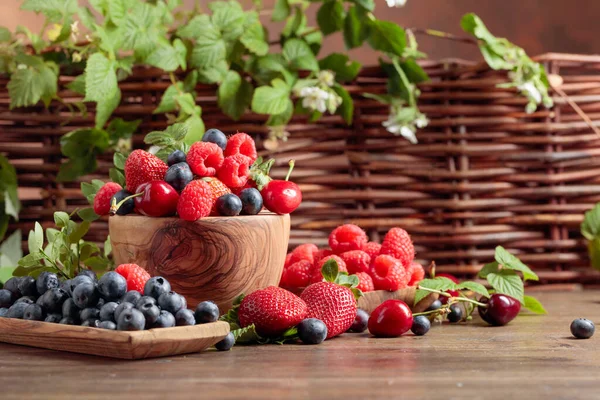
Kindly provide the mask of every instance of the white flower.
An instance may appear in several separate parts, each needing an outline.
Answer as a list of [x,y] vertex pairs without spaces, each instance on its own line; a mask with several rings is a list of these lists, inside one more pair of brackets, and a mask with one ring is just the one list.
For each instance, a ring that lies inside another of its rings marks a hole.
[[417,128],[424,128],[428,125],[429,121],[422,113],[418,118],[414,121]]
[[407,125],[399,124],[392,116],[390,118],[382,123],[382,124],[386,129],[389,132],[395,135],[401,135],[413,144],[415,144],[418,142],[415,134],[415,129]]
[[388,7],[402,7],[406,4],[407,0],[386,0]]
[[18,64],[17,67],[18,70],[22,70],[27,69],[27,65],[23,64]]
[[324,85],[330,87],[334,86],[335,80],[335,73],[329,70],[324,70],[319,72],[317,77],[319,82]]
[[542,96],[540,92],[535,86],[532,82],[526,82],[518,86],[518,89],[529,97],[532,98],[538,105],[542,100]]
[[71,39],[75,42],[77,41],[79,30],[78,26],[79,22],[79,21],[75,20],[71,25]]
[[327,110],[327,101],[330,97],[329,93],[319,88],[315,87],[306,87],[301,89],[299,95],[303,98],[302,102],[302,106],[307,109],[316,110],[322,113]]

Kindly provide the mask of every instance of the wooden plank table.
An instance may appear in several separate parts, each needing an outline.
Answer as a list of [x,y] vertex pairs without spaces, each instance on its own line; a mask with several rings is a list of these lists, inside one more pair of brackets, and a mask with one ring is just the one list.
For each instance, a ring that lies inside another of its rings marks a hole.
[[208,351],[201,354],[140,361],[123,361],[0,344],[0,399],[134,399],[177,399],[181,398],[232,399],[331,399],[335,398],[354,399],[384,398],[425,399],[600,399],[600,332],[588,340],[576,340],[570,336],[569,324],[575,317],[586,317],[600,323],[600,291],[540,293],[539,297],[549,311],[549,316],[520,316],[507,327],[489,327],[477,318],[469,324],[434,326],[428,335],[421,337],[409,335],[395,339],[375,339],[366,334],[347,334],[318,346],[299,345],[238,347],[227,353]]

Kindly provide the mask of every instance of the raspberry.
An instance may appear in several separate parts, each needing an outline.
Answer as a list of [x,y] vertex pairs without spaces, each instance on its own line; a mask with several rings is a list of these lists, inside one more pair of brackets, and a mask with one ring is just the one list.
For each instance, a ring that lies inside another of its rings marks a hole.
[[358,272],[354,275],[358,276],[360,282],[357,288],[364,292],[367,292],[374,291],[374,285],[373,281],[371,277],[368,273],[364,272]]
[[314,256],[314,261],[317,262],[326,257],[334,254],[332,250],[327,248],[326,249],[322,249],[317,252]]
[[209,142],[196,142],[191,147],[187,155],[187,161],[193,173],[201,177],[211,177],[216,175],[217,171],[223,164],[224,160],[223,151],[217,144]]
[[217,174],[218,178],[230,188],[235,188],[244,186],[248,182],[250,167],[250,160],[248,157],[238,154],[237,155],[226,157],[221,168]]
[[93,206],[94,212],[98,215],[108,215],[110,210],[110,201],[113,195],[123,189],[119,184],[112,182],[108,182],[99,189],[94,198]]
[[376,258],[380,254],[381,248],[381,244],[374,242],[368,242],[363,248],[362,250],[371,256],[372,259]]
[[368,239],[366,233],[358,226],[351,224],[346,224],[339,227],[332,231],[329,237],[329,244],[334,253],[337,254],[353,250],[360,250],[367,243]]
[[218,215],[216,208],[216,200],[220,197],[226,194],[230,194],[231,190],[222,182],[216,178],[204,178],[202,180],[208,183],[210,187],[212,196],[213,206],[211,210],[211,215]]
[[151,153],[139,149],[133,151],[127,158],[124,169],[126,181],[126,187],[129,192],[135,193],[137,189],[141,184],[157,180],[163,180],[168,169],[168,165]]
[[150,278],[150,274],[145,270],[139,266],[135,264],[121,264],[114,270],[119,274],[125,278],[127,282],[127,290],[130,291],[134,290],[143,293],[145,284]]
[[415,253],[413,244],[410,236],[404,229],[398,228],[392,228],[386,235],[382,244],[381,250],[381,254],[389,255],[401,261],[404,266],[408,267],[414,259]]
[[319,250],[314,244],[304,244],[295,248],[292,252],[292,256],[290,261],[290,265],[291,264],[295,263],[301,260],[305,260],[310,261],[311,265],[315,263],[315,254],[317,254]]
[[177,206],[177,211],[180,217],[181,218],[188,221],[195,221],[210,214],[214,202],[211,189],[208,183],[202,180],[194,180],[187,185],[182,192],[179,198]]
[[370,262],[371,264],[371,258],[368,254],[363,251],[359,250],[353,250],[341,254],[340,256],[344,261],[347,267],[349,274],[355,274],[359,272],[369,272]]
[[413,262],[408,269],[407,272],[409,274],[410,278],[408,285],[409,286],[413,286],[417,285],[417,283],[424,279],[425,273],[425,272],[421,264]]
[[251,165],[257,158],[257,153],[254,140],[250,136],[245,133],[237,133],[229,138],[227,144],[225,151],[225,157],[233,156],[239,154],[248,157]]
[[301,260],[292,264],[287,268],[286,273],[285,283],[287,287],[296,288],[301,288],[305,287],[309,285],[312,272],[313,264],[306,260]]
[[338,270],[341,272],[348,272],[345,262],[339,257],[335,255],[330,255],[318,261],[314,264],[313,269],[311,275],[311,283],[314,283],[323,281],[323,277],[321,271],[323,266],[328,260],[333,259],[337,262],[338,266]]
[[410,278],[402,264],[402,262],[388,255],[381,255],[376,257],[371,267],[371,277],[372,277],[375,289],[393,291],[404,288],[406,287]]
[[291,252],[287,254],[284,265],[284,268],[287,268],[290,264],[291,266],[290,260],[291,262],[292,254]]

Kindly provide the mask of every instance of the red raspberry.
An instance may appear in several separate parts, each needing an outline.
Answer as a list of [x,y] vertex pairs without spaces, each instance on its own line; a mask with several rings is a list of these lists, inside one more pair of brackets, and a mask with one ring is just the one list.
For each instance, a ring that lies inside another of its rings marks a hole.
[[334,253],[337,254],[353,250],[360,250],[367,243],[368,239],[366,233],[358,226],[351,224],[346,224],[339,227],[332,231],[329,237],[329,244]]
[[424,279],[425,273],[424,269],[421,264],[413,262],[414,263],[411,263],[409,268],[407,272],[410,276],[410,280],[408,284],[408,286],[416,286],[420,281]]
[[218,170],[223,164],[224,160],[223,151],[217,144],[210,142],[196,142],[191,147],[187,155],[187,161],[193,173],[201,177],[211,177],[216,175]]
[[291,252],[287,254],[284,265],[284,268],[287,268],[290,264],[291,266],[290,260],[291,262],[292,254]]
[[210,214],[213,204],[213,200],[211,188],[208,183],[202,180],[194,180],[187,185],[182,192],[179,198],[177,206],[177,211],[180,217],[181,218],[188,221],[194,221],[207,216]]
[[380,254],[381,248],[381,244],[374,242],[368,242],[363,248],[362,250],[371,256],[372,259],[376,258]]
[[388,255],[379,255],[374,261],[371,267],[371,277],[372,277],[375,289],[380,290],[395,291],[406,287],[410,278],[405,269],[400,261]]
[[134,193],[141,184],[157,180],[163,180],[168,167],[163,161],[151,153],[139,149],[133,151],[127,158],[124,169],[126,181],[126,186],[128,191]]
[[230,188],[235,188],[244,186],[248,182],[250,167],[250,160],[248,157],[238,154],[237,155],[226,157],[221,168],[217,173],[218,178]]
[[353,250],[341,254],[340,256],[344,261],[347,267],[349,274],[355,274],[359,272],[369,272],[371,260],[371,258],[368,254],[363,251],[359,250]]
[[150,278],[150,274],[145,270],[136,264],[121,264],[114,270],[126,279],[127,283],[127,290],[130,291],[134,290],[139,292],[143,294],[145,284]]
[[322,249],[317,252],[314,256],[315,263],[316,262],[317,262],[324,258],[328,256],[333,255],[333,251],[331,249],[325,248],[327,249]]
[[311,277],[313,266],[309,261],[305,260],[301,260],[297,262],[292,264],[286,269],[285,284],[286,287],[295,288],[303,288],[309,285]]
[[354,274],[359,277],[360,284],[356,287],[359,289],[363,292],[367,292],[374,291],[374,285],[373,281],[371,277],[368,273],[364,272],[358,272]]
[[381,254],[389,255],[401,261],[404,266],[408,267],[414,259],[415,253],[414,247],[410,236],[404,229],[398,228],[392,228],[386,235],[382,244],[381,250]]
[[239,154],[248,157],[251,165],[257,158],[257,153],[254,140],[250,136],[245,133],[237,133],[229,138],[227,144],[225,151],[225,157],[233,156]]
[[108,182],[103,186],[99,189],[94,198],[93,206],[94,212],[98,215],[108,215],[110,210],[110,201],[113,195],[123,189],[119,184],[112,182]]
[[313,267],[311,279],[311,283],[314,283],[323,281],[323,277],[321,271],[323,266],[328,260],[333,259],[338,263],[338,270],[341,272],[348,272],[345,262],[339,257],[335,255],[330,255],[316,262]]
[[295,263],[301,260],[305,260],[309,261],[312,265],[316,262],[315,256],[319,251],[316,245],[312,244],[304,244],[295,248],[292,252],[292,256],[289,264]]

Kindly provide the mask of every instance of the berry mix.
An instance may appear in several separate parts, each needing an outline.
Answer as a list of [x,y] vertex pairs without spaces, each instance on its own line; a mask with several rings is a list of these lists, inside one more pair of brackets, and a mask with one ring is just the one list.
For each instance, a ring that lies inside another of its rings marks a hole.
[[204,134],[202,141],[192,144],[187,154],[180,150],[176,150],[169,154],[166,163],[156,156],[144,150],[134,150],[127,158],[124,165],[125,187],[113,182],[106,183],[98,191],[93,200],[94,212],[99,215],[126,215],[135,212],[150,217],[164,217],[177,215],[182,219],[192,222],[210,215],[219,216],[255,215],[265,208],[277,214],[290,214],[301,204],[302,196],[299,186],[288,180],[294,165],[290,160],[290,171],[285,180],[274,180],[268,175],[275,160],[265,162],[258,157],[254,140],[245,133],[237,133],[227,138],[221,130],[211,129]]

